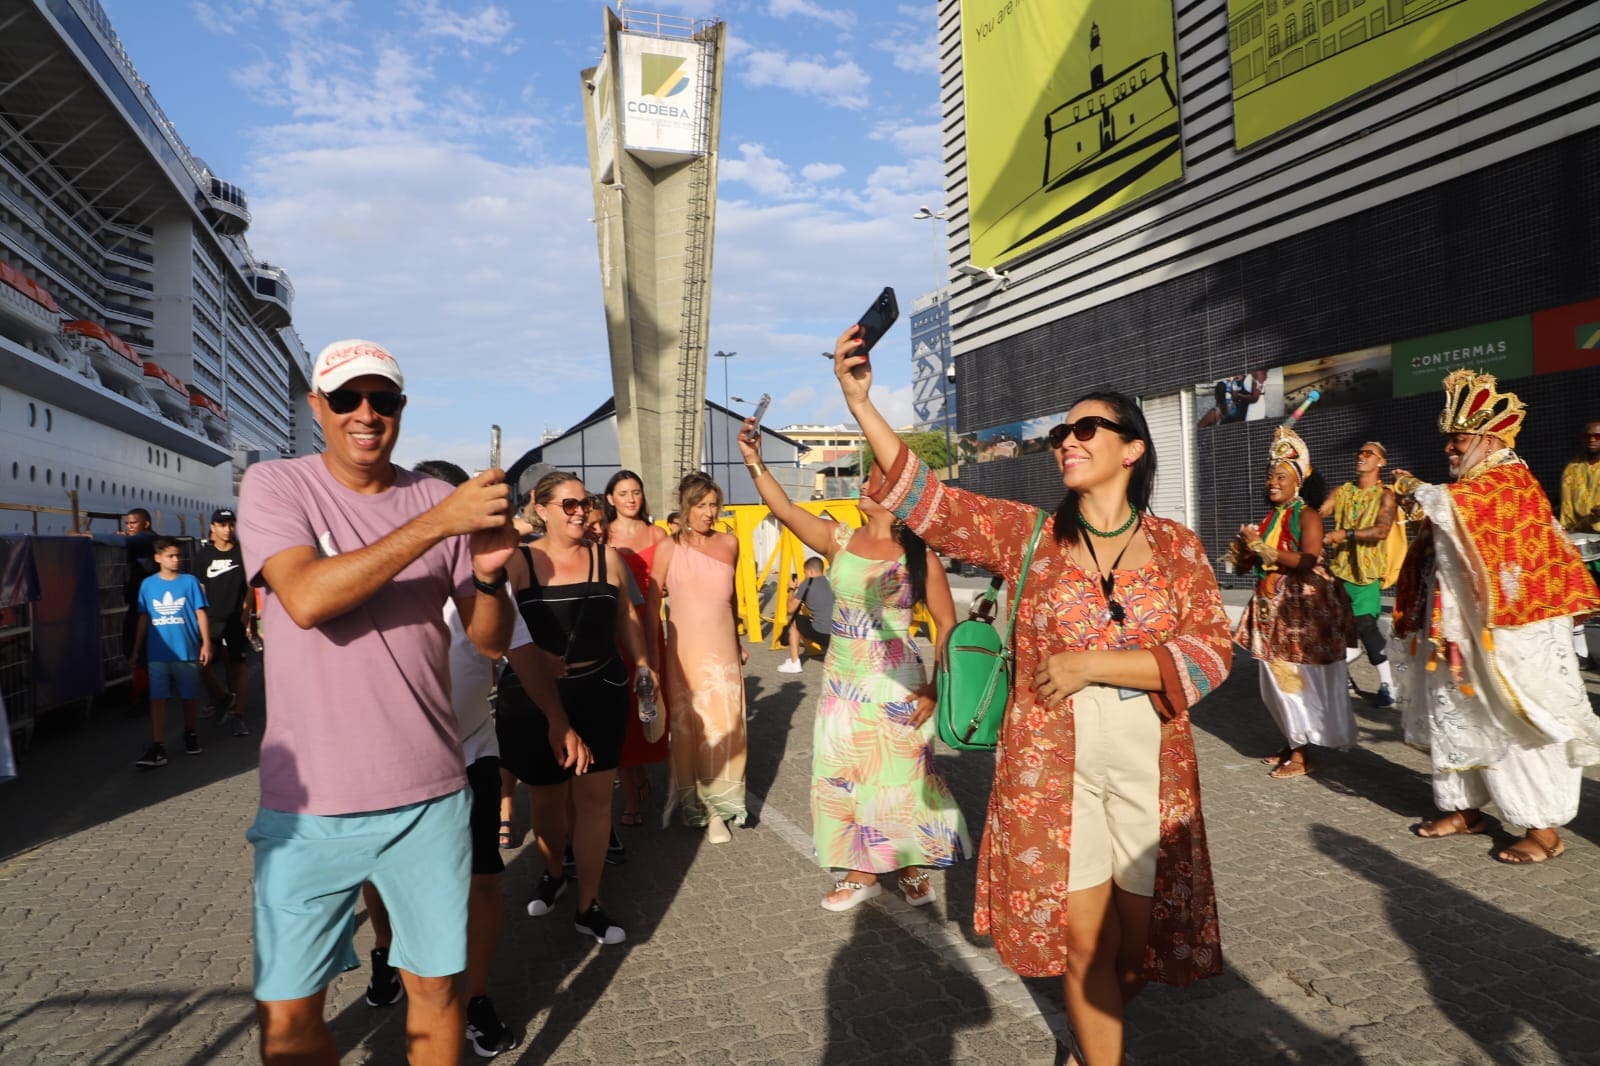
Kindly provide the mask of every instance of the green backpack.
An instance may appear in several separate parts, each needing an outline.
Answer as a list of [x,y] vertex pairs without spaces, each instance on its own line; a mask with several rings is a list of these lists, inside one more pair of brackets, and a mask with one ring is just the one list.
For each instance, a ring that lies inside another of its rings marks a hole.
[[1009,697],[1012,656],[1011,639],[1027,574],[1044,525],[1045,513],[1040,512],[1023,562],[1004,635],[998,633],[992,623],[998,592],[1004,579],[996,575],[983,595],[974,600],[968,619],[953,627],[935,678],[937,691],[936,727],[939,738],[952,749],[994,751]]

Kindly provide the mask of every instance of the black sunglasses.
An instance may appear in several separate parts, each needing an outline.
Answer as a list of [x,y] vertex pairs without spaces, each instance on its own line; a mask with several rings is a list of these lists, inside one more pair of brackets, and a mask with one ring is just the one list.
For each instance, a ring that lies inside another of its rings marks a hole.
[[1051,429],[1047,436],[1048,443],[1051,449],[1059,448],[1066,439],[1069,434],[1082,443],[1092,439],[1101,427],[1121,433],[1130,432],[1122,425],[1098,415],[1087,415],[1073,422],[1060,424]]
[[381,417],[392,417],[402,408],[405,398],[403,393],[391,391],[369,391],[341,388],[321,394],[332,412],[341,415],[350,414],[359,408],[364,398],[374,413]]

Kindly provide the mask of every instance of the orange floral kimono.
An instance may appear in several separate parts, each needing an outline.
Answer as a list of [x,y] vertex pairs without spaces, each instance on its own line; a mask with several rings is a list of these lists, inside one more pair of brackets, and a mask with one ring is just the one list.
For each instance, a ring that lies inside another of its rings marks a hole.
[[[1033,675],[1048,654],[1073,649],[1141,646],[1156,653],[1164,686],[1152,699],[1162,715],[1159,798],[1160,834],[1144,977],[1180,986],[1221,972],[1220,932],[1200,800],[1197,764],[1188,709],[1223,682],[1231,662],[1230,638],[1217,582],[1196,534],[1175,522],[1146,515],[1142,523],[1156,559],[1137,571],[1117,571],[1117,595],[1130,611],[1127,626],[1112,628],[1099,585],[1053,538],[1053,519],[1047,520],[1020,599],[1015,637],[1015,680],[1001,735],[979,861],[974,921],[978,932],[992,934],[1002,961],[1022,976],[1054,976],[1065,972],[1075,743],[1073,716],[1036,704]],[[904,447],[893,469],[866,489],[936,549],[1003,575],[1015,589],[1038,508],[945,487]],[[1122,638],[1126,629],[1139,629],[1139,599],[1144,584],[1158,586],[1166,610],[1151,613],[1133,644]]]

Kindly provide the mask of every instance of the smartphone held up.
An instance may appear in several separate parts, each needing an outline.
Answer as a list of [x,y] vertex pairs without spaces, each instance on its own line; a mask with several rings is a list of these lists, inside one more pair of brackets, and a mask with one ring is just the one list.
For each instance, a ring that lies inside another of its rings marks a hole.
[[[889,330],[898,319],[898,305],[893,288],[886,286],[858,321],[860,347],[856,353],[866,359],[871,349]],[[833,359],[833,352],[822,352],[825,358]]]
[[749,418],[749,429],[742,434],[747,443],[756,444],[759,440],[761,422],[770,404],[772,397],[767,393],[763,393]]

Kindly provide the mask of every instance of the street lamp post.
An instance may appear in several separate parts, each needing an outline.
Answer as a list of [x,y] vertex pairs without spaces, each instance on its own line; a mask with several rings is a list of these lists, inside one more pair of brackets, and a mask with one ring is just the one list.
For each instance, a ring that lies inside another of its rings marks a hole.
[[[724,373],[724,409],[729,406],[729,379],[728,374],[729,360],[738,354],[737,352],[717,350],[712,353],[713,357],[723,361]],[[715,476],[715,452],[714,441],[715,433],[710,436],[712,440],[711,457],[711,465]],[[724,433],[724,452],[732,451]],[[727,416],[723,415],[717,422],[723,422]],[[720,480],[727,481],[727,477]]]
[[954,466],[956,458],[952,445],[951,424],[953,416],[950,405],[949,384],[952,370],[947,335],[949,310],[945,261],[942,247],[939,240],[938,223],[947,218],[947,208],[934,212],[924,205],[911,217],[915,220],[928,220],[934,243],[937,285],[934,291],[934,305],[936,312],[940,302],[940,291],[946,291],[944,303],[946,313],[945,318],[936,332],[936,347],[940,361],[939,375],[943,409],[942,419],[946,443],[947,469]]

